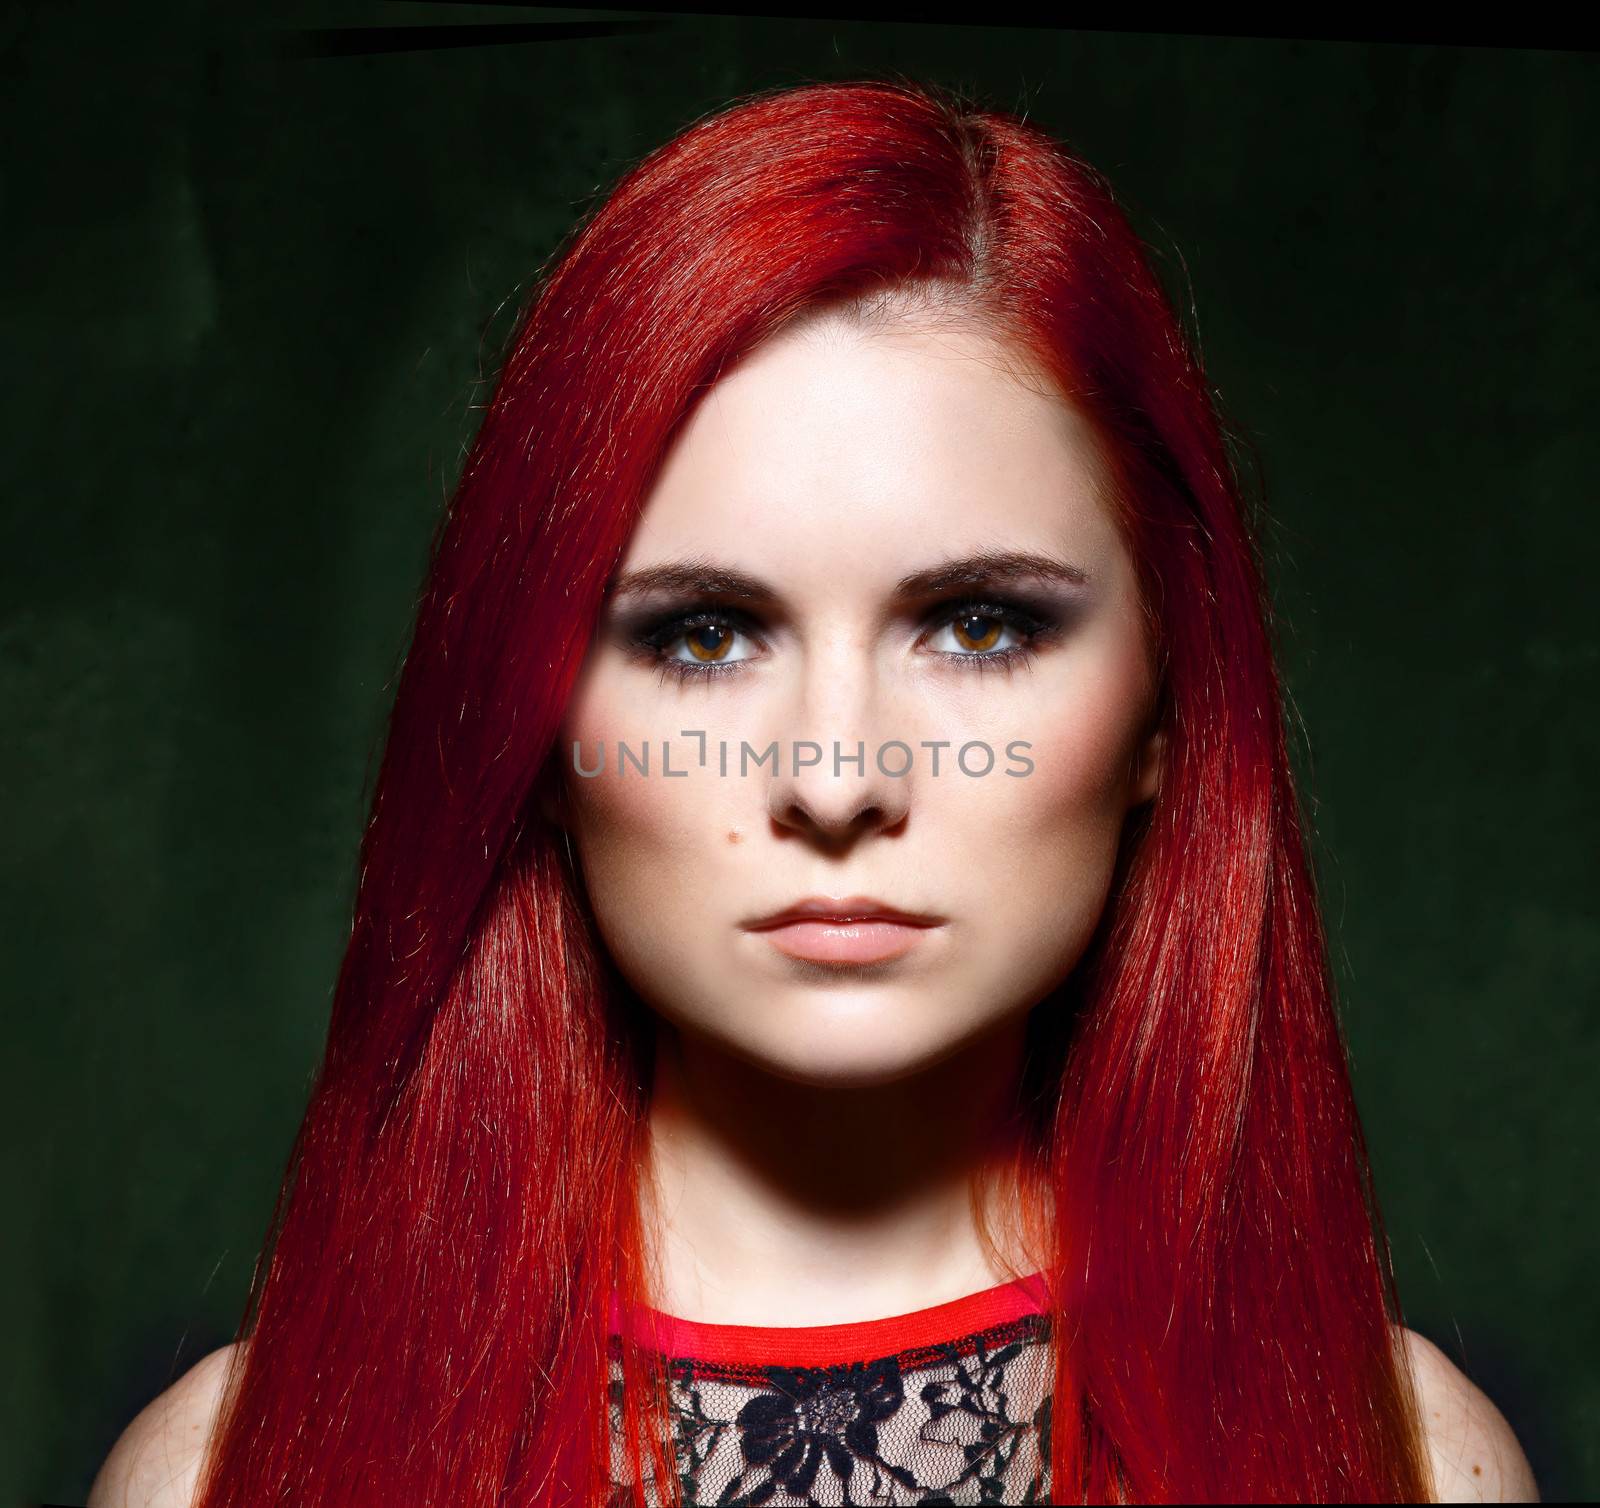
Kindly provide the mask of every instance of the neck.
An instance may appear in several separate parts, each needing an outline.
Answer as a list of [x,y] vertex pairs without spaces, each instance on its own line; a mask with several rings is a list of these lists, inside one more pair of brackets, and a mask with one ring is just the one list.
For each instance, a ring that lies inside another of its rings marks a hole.
[[791,1325],[842,1323],[902,1313],[963,1296],[1039,1266],[1015,1232],[1008,1182],[1000,1177],[982,1201],[997,1251],[984,1244],[974,1206],[975,1179],[1006,1167],[1016,1148],[1012,1112],[1025,1032],[1021,1020],[922,1072],[885,1085],[830,1087],[784,1079],[701,1038],[687,1036],[660,1019],[642,1205],[654,1267],[652,1304],[677,1317],[712,1323]]

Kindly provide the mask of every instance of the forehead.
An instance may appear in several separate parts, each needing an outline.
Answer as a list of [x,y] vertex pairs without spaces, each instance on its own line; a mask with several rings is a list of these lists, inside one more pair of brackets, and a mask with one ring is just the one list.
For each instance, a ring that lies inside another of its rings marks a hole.
[[973,326],[903,320],[884,327],[863,327],[832,317],[786,331],[753,351],[703,397],[666,456],[623,561],[625,571],[683,553],[713,554],[733,565],[822,576],[839,586],[890,575],[938,556],[984,548],[1067,550],[1102,564],[1120,545],[1087,421],[1010,350]]

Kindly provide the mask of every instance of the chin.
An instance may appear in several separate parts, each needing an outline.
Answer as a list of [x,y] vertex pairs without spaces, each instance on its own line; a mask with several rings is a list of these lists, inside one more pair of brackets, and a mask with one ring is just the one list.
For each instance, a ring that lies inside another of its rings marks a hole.
[[971,1038],[928,1034],[926,1018],[914,1024],[887,1014],[880,1020],[818,1018],[776,1037],[724,1039],[724,1048],[761,1070],[794,1083],[827,1088],[867,1088],[883,1086],[919,1074],[958,1052]]
[[845,1050],[832,1052],[800,1051],[780,1055],[743,1053],[750,1062],[776,1077],[809,1087],[837,1089],[861,1089],[885,1086],[910,1077],[939,1060],[941,1054],[909,1055],[904,1052],[876,1054]]

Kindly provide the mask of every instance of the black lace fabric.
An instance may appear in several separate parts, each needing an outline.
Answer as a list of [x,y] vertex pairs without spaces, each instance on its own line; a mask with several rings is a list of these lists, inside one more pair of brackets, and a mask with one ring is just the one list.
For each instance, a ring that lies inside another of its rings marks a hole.
[[[1048,1315],[1033,1312],[957,1338],[885,1356],[822,1366],[749,1365],[674,1356],[668,1366],[677,1471],[685,1505],[1033,1504],[1047,1501],[1052,1361]],[[613,1504],[631,1503],[620,1445],[620,1362],[613,1337]]]

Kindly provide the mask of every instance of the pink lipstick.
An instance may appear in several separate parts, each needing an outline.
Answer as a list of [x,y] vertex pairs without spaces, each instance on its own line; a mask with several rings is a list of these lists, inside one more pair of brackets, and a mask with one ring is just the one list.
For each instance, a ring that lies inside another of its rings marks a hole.
[[811,897],[769,915],[744,923],[745,929],[763,934],[779,951],[793,958],[816,963],[867,964],[891,961],[910,952],[927,933],[942,924],[945,918],[926,913],[906,911],[871,897],[853,896],[841,898]]

